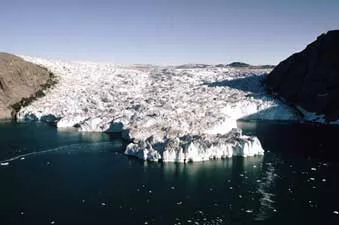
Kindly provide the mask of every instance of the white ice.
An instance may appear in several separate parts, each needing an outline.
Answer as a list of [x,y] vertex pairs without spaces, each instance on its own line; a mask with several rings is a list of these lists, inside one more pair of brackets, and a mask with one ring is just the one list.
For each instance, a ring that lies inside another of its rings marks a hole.
[[162,142],[155,142],[151,138],[144,141],[142,140],[136,143],[132,143],[128,145],[125,151],[125,154],[135,156],[143,160],[156,161],[162,160],[164,162],[183,162],[204,161],[212,159],[222,159],[229,158],[235,155],[244,157],[260,155],[264,154],[261,144],[257,137],[251,137],[242,135],[240,129],[232,129],[230,132],[224,135],[207,135],[195,136],[189,135],[179,138],[177,137],[172,139],[170,138]]
[[124,135],[134,142],[126,148],[126,154],[133,155],[146,160],[183,161],[197,161],[227,157],[235,155],[249,156],[263,153],[259,140],[253,137],[247,137],[232,129],[236,127],[236,121],[241,118],[281,120],[294,120],[298,118],[290,108],[269,96],[261,85],[261,80],[269,70],[222,68],[211,66],[204,68],[189,68],[179,69],[175,67],[162,67],[147,65],[135,65],[127,66],[99,63],[55,61],[29,57],[24,57],[24,59],[43,66],[52,71],[57,77],[59,81],[55,87],[47,91],[46,96],[37,100],[27,107],[23,108],[18,114],[18,120],[31,120],[54,121],[59,128],[76,127],[79,131],[120,132],[124,131]]

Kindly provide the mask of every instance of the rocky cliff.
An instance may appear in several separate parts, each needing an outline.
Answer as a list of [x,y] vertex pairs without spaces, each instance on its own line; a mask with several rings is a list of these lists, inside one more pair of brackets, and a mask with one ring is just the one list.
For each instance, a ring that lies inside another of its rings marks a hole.
[[4,53],[0,53],[0,119],[8,119],[12,117],[14,112],[13,105],[16,105],[16,107],[20,107],[18,104],[25,98],[27,103],[27,100],[35,96],[37,91],[41,89],[48,82],[52,75],[45,69],[37,65],[25,61],[19,57],[10,54]]
[[313,112],[319,115],[324,115],[327,121],[339,120],[339,30],[333,30],[319,36],[317,40],[308,45],[304,50],[291,56],[279,64],[268,76],[266,83],[267,87],[293,105],[301,107],[309,112]]

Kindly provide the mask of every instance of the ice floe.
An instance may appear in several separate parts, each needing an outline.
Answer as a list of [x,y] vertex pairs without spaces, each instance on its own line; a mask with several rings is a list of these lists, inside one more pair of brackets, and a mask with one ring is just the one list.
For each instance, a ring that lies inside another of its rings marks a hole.
[[199,161],[217,158],[226,158],[234,155],[249,156],[264,154],[259,141],[256,137],[248,137],[233,129],[237,127],[236,122],[239,118],[282,120],[295,120],[296,116],[293,110],[268,95],[261,84],[262,79],[269,70],[223,68],[211,66],[205,68],[193,67],[162,67],[147,65],[135,65],[127,66],[99,63],[59,61],[28,57],[24,59],[46,67],[56,75],[59,81],[55,87],[47,91],[46,96],[39,99],[21,110],[17,115],[18,120],[40,120],[56,124],[57,128],[75,127],[80,131],[113,132],[124,132],[124,137],[129,139],[133,142],[127,147],[125,153],[142,159],[154,161],[174,161],[178,162]]

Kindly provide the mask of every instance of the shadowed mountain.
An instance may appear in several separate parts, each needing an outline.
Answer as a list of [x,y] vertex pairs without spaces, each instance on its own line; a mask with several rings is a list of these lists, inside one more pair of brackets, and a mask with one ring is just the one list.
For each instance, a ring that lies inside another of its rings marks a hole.
[[308,111],[320,114],[325,114],[329,121],[339,119],[339,34],[339,30],[333,30],[335,31],[330,31],[318,37],[317,40],[310,44],[302,51],[291,56],[279,64],[269,75],[266,82],[267,87],[285,99],[290,103],[302,107]]

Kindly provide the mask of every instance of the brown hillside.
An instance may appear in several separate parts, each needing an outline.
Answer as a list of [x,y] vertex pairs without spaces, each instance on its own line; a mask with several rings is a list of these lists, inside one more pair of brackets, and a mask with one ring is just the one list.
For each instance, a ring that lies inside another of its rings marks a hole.
[[11,114],[12,110],[11,105],[12,105],[18,102],[23,98],[26,98],[31,96],[40,89],[42,85],[46,83],[50,77],[49,72],[45,69],[37,65],[28,62],[19,57],[6,53],[0,53],[0,119],[7,119],[11,118]]

